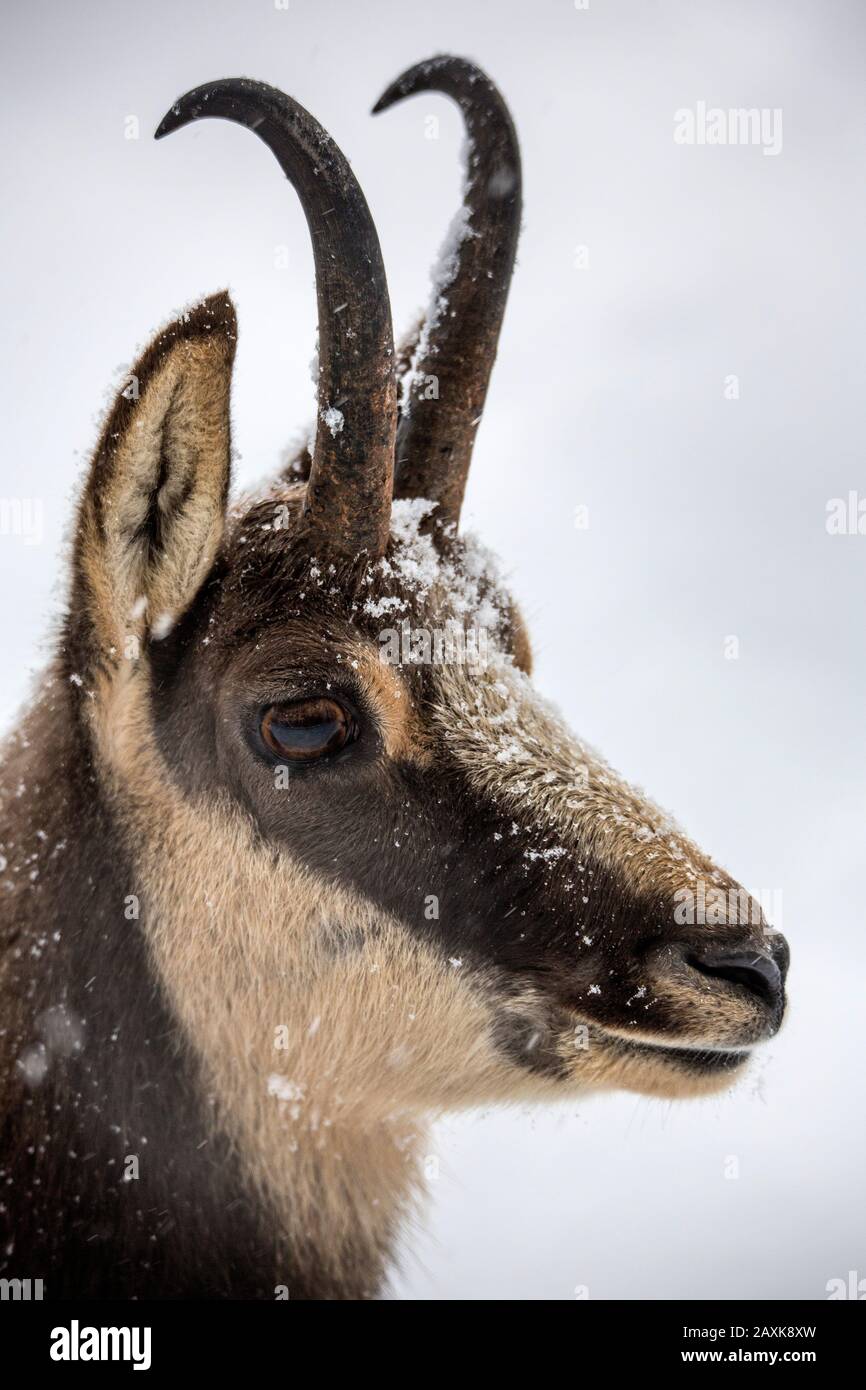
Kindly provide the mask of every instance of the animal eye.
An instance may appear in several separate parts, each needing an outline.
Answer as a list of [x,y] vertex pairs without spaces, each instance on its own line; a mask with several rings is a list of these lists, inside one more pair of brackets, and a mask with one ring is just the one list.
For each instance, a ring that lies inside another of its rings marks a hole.
[[318,698],[270,706],[261,719],[261,734],[266,747],[280,758],[297,762],[314,761],[336,753],[357,737],[357,725],[354,719],[339,703],[327,698]]

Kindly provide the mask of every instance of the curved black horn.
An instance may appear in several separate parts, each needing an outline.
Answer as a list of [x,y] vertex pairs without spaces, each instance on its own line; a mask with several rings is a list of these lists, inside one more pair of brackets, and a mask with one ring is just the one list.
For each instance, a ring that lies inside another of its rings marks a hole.
[[216,117],[233,121],[254,131],[271,150],[299,195],[308,222],[315,260],[319,330],[318,416],[315,443],[302,523],[309,531],[311,547],[349,559],[362,552],[381,556],[389,534],[396,418],[396,389],[390,304],[379,242],[368,205],[344,155],[324,129],[294,100],[268,85],[246,79],[226,79],[188,91],[170,110],[157,128],[156,139],[201,118]]
[[[451,56],[439,56],[410,68],[387,89],[373,108],[374,114],[415,93],[436,89],[452,97],[462,109],[469,137],[464,204],[451,228],[434,282],[432,299],[402,404],[403,413],[398,428],[395,496],[426,497],[439,503],[434,519],[445,524],[458,521],[475,435],[483,409],[513,269],[521,215],[521,165],[517,138],[508,109],[493,82],[474,64]],[[436,380],[439,395],[428,387],[430,377]]]

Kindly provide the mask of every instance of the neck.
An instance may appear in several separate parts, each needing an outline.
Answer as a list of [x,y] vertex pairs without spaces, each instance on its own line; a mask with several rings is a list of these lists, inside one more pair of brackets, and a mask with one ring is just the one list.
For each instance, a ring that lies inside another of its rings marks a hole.
[[[253,938],[260,927],[244,901],[213,881],[210,907],[203,902],[205,885],[190,880],[186,826],[174,824],[179,839],[159,874],[129,850],[130,835],[120,831],[62,684],[58,682],[10,744],[0,772],[4,881],[15,885],[0,898],[0,995],[3,1123],[0,1129],[0,1168],[22,1193],[21,1206],[3,1215],[13,1253],[0,1261],[4,1277],[43,1276],[48,1297],[373,1297],[380,1288],[401,1221],[416,1189],[418,1133],[409,1121],[358,1105],[351,1080],[343,1096],[338,1077],[321,1075],[334,1061],[312,1046],[328,1025],[288,1010],[285,987],[266,988]],[[169,912],[158,885],[185,876],[188,889]]]

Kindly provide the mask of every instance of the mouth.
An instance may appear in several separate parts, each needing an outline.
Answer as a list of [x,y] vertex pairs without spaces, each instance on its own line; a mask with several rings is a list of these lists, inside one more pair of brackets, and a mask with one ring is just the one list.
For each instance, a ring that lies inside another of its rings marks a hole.
[[629,1055],[648,1059],[665,1061],[694,1075],[715,1075],[735,1072],[749,1061],[751,1054],[750,1049],[737,1049],[695,1048],[619,1040]]

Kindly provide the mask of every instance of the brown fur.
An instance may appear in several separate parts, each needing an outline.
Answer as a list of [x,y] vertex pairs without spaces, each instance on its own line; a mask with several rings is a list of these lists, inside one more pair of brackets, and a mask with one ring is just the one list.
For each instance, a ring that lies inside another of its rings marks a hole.
[[[9,862],[0,981],[4,1014],[3,1163],[21,1211],[37,1195],[23,1246],[54,1261],[48,1276],[98,1293],[239,1296],[269,1296],[269,1280],[309,1297],[372,1297],[420,1186],[418,1162],[427,1121],[445,1110],[622,1085],[656,1096],[689,1096],[719,1089],[782,1017],[754,993],[695,969],[694,956],[710,946],[763,950],[762,932],[733,923],[683,929],[673,923],[673,893],[700,883],[737,886],[655,806],[570,735],[529,684],[530,646],[519,614],[487,561],[457,539],[437,551],[419,516],[397,504],[387,553],[357,565],[309,554],[297,530],[304,485],[284,483],[225,512],[230,458],[229,394],[236,325],[228,298],[218,295],[166,328],[138,364],[139,399],[120,398],[104,429],[80,506],[70,612],[51,684],[6,757],[2,849]],[[272,703],[326,694],[355,708],[361,735],[329,766],[305,770],[281,789],[258,738],[261,710]],[[379,640],[390,615],[431,630],[450,620],[491,626],[492,658],[488,667],[383,665]],[[57,1141],[36,1143],[60,1112],[66,1152],[92,1151],[108,1171],[148,1125],[147,1203],[113,1179],[91,1188],[67,1238],[55,1224],[69,1194]],[[39,1042],[47,1011],[63,1006],[82,1038],[70,1051]],[[142,909],[133,926],[122,920],[130,893]],[[152,1212],[169,1212],[168,1227],[149,1227]],[[38,846],[56,841],[44,864]]]

